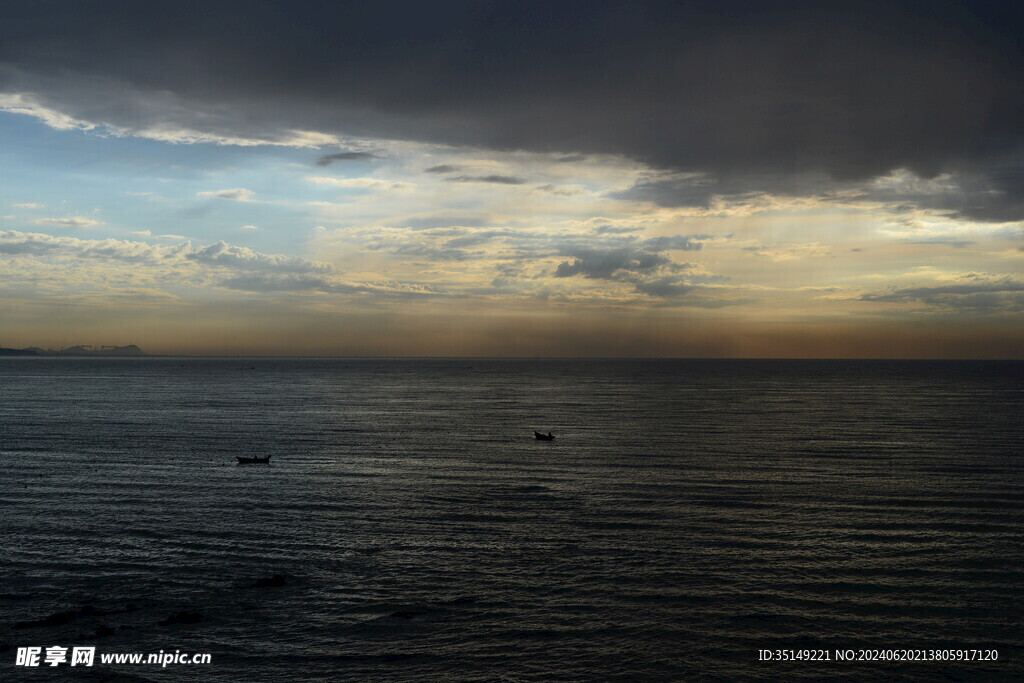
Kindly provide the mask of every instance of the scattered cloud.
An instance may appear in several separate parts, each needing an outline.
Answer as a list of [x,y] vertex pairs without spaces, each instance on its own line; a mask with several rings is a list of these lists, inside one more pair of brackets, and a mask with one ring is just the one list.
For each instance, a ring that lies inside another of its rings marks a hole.
[[372,294],[389,298],[419,298],[427,296],[436,296],[440,294],[428,286],[392,281],[364,282],[346,282],[326,276],[266,273],[240,276],[221,281],[219,285],[226,288],[252,292],[276,292],[352,294]]
[[872,292],[861,294],[858,301],[886,303],[914,303],[923,304],[941,312],[945,311],[979,313],[983,314],[1024,312],[1024,283],[1008,275],[969,272],[936,277],[949,283],[939,285],[896,288],[881,292]]
[[743,251],[749,252],[775,262],[787,262],[809,257],[823,257],[831,255],[831,247],[818,243],[811,243],[807,244],[793,244],[769,246],[761,245],[741,247]]
[[198,197],[223,199],[227,200],[243,202],[250,201],[254,194],[253,191],[243,188],[233,188],[231,189],[226,189],[210,191],[202,191],[197,193]]
[[412,230],[426,230],[456,226],[463,227],[480,227],[489,225],[491,221],[489,216],[478,214],[446,213],[439,213],[435,214],[424,214],[392,219],[389,223],[396,226],[406,227]]
[[[329,133],[282,128],[265,132],[265,137],[253,137],[226,131],[198,130],[206,126],[212,118],[182,105],[179,97],[167,92],[148,94],[148,102],[136,103],[138,112],[153,112],[163,108],[165,115],[173,111],[196,126],[192,127],[185,123],[170,123],[157,116],[143,116],[140,120],[122,125],[112,124],[107,116],[100,122],[70,115],[49,104],[44,103],[36,93],[0,91],[0,112],[25,115],[35,118],[51,128],[63,131],[78,130],[110,137],[130,136],[175,144],[209,144],[244,147],[273,146],[303,148],[316,148],[340,142],[338,137]],[[112,93],[111,101],[124,98]],[[106,80],[103,85],[111,85]]]
[[929,244],[949,246],[955,248],[965,248],[976,244],[977,242],[973,240],[961,240],[943,237],[935,237],[923,239],[914,239],[906,240],[907,243],[914,244]]
[[676,235],[652,238],[618,247],[594,248],[587,246],[573,245],[563,249],[562,254],[572,257],[573,261],[561,261],[555,272],[555,277],[570,277],[578,275],[594,279],[612,279],[623,272],[644,273],[665,269],[671,270],[689,267],[688,264],[676,264],[666,252],[670,250],[699,251],[702,247],[701,238],[710,237],[706,235],[694,236]]
[[49,218],[36,219],[33,223],[41,225],[49,225],[61,227],[81,228],[94,226],[100,224],[100,222],[92,219],[80,216],[71,216],[73,217]]
[[[187,241],[172,246],[114,239],[90,240],[16,231],[0,231],[0,254],[64,261],[97,261],[95,262],[145,264],[164,276],[172,274],[187,281],[191,272],[181,267],[199,268],[209,276],[233,282],[241,278],[291,278],[295,282],[303,282],[302,278],[309,278],[308,282],[315,282],[319,278],[335,282],[334,270],[331,264],[278,254],[267,254],[221,241],[205,246],[194,246]],[[344,291],[339,280],[331,291]]]
[[577,276],[594,280],[607,280],[631,285],[637,293],[653,297],[668,298],[684,297],[705,284],[726,282],[728,277],[707,272],[700,265],[676,262],[669,253],[674,250],[697,251],[702,249],[702,239],[708,239],[711,235],[675,235],[657,237],[635,242],[629,240],[622,246],[595,249],[587,246],[573,245],[563,248],[562,253],[573,258],[559,263],[553,274],[555,278],[568,278]]
[[0,111],[31,116],[41,121],[51,128],[58,130],[92,130],[97,128],[97,124],[82,120],[48,107],[39,104],[32,96],[25,93],[0,93]]
[[583,194],[587,191],[577,187],[560,187],[553,184],[538,185],[532,189],[536,192],[566,197]]
[[373,189],[378,189],[401,190],[411,187],[409,183],[382,180],[378,179],[362,177],[354,178],[344,178],[321,176],[307,176],[306,180],[315,184],[322,185],[326,185],[348,189],[366,190]]
[[449,181],[456,182],[489,183],[493,184],[516,185],[526,184],[527,180],[513,176],[490,174],[492,175],[476,176],[463,175],[448,178]]
[[269,270],[281,272],[314,273],[328,273],[333,270],[329,264],[311,261],[302,258],[279,255],[269,255],[256,252],[248,248],[229,244],[222,240],[208,246],[189,251],[185,257],[200,263],[250,270]]
[[671,258],[663,254],[629,247],[614,249],[601,249],[577,248],[568,250],[573,261],[561,261],[554,273],[555,277],[564,277],[581,276],[593,279],[611,279],[614,275],[623,271],[636,272],[648,272],[673,264]]
[[359,151],[345,151],[321,156],[316,160],[316,165],[321,166],[329,166],[336,162],[343,161],[366,161],[381,158],[378,156],[369,152]]
[[177,258],[183,254],[184,247],[169,247],[155,246],[148,243],[110,239],[98,240],[90,240],[60,236],[54,236],[43,233],[28,233],[11,230],[0,232],[0,253],[15,255],[54,256],[99,259],[110,259],[135,262],[140,261],[155,262],[172,258]]

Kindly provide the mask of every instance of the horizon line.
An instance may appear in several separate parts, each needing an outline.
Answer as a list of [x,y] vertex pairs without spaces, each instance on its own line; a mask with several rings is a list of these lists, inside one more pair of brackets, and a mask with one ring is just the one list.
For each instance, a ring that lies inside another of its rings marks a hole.
[[325,355],[211,354],[157,354],[124,355],[95,353],[81,354],[65,354],[55,353],[0,356],[4,358],[36,359],[43,358],[92,358],[132,360],[145,359],[189,358],[196,359],[225,359],[342,360],[537,360],[642,360],[709,361],[779,360],[790,361],[920,361],[981,362],[985,361],[1004,362],[1024,362],[1024,357],[967,358],[963,357],[793,357],[771,356],[443,356],[409,355]]

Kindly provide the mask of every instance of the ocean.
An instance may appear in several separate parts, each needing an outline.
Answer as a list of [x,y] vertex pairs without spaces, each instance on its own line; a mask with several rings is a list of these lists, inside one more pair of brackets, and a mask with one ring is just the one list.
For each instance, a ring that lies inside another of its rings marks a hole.
[[[86,358],[0,358],[0,679],[55,680],[51,666],[17,666],[19,647],[96,647],[95,666],[61,664],[61,679],[154,681],[361,680],[424,681],[634,680],[655,681],[828,678],[906,680],[1019,680],[1023,673],[1024,516],[1024,363],[985,361],[551,360]],[[158,653],[210,653],[210,664],[100,664],[99,653]],[[997,651],[997,659],[885,661],[872,651]],[[830,660],[788,659],[784,652],[827,652]],[[270,465],[236,465],[235,456],[269,456]],[[849,649],[869,659],[836,661],[836,652]],[[555,441],[535,441],[533,431],[554,432]]]

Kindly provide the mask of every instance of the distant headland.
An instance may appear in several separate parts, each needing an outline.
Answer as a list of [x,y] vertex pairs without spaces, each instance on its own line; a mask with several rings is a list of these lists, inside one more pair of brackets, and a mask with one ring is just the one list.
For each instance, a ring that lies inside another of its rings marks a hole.
[[77,345],[68,347],[64,347],[58,350],[33,347],[18,349],[0,347],[0,356],[143,356],[147,355],[137,345],[131,344],[124,346],[107,346]]

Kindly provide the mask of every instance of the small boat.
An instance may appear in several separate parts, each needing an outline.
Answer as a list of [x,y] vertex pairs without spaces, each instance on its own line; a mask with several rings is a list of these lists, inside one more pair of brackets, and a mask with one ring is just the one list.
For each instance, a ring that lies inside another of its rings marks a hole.
[[550,431],[546,434],[534,431],[535,439],[537,440],[554,441],[555,437]]
[[269,464],[270,460],[270,456],[260,457],[251,457],[235,456],[239,464]]

